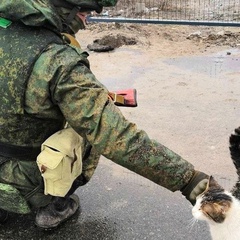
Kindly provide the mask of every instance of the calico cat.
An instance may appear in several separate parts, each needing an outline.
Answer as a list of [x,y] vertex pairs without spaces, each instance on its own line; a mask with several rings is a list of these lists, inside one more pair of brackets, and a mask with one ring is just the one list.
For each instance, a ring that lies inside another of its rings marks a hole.
[[231,192],[225,190],[216,182],[212,176],[210,178],[206,190],[199,196],[197,198],[195,206],[192,209],[192,213],[195,219],[199,220],[203,220],[207,222],[209,226],[211,235],[213,240],[240,240],[240,127],[232,134],[231,135],[229,141],[231,146],[229,147],[232,159],[237,171],[239,180],[233,188]]
[[211,235],[213,240],[240,240],[240,201],[229,192],[225,191],[214,179],[213,177],[210,177],[207,188],[204,193],[197,197],[196,205],[192,209],[192,213],[195,219],[200,220],[205,220],[208,224],[210,229]]

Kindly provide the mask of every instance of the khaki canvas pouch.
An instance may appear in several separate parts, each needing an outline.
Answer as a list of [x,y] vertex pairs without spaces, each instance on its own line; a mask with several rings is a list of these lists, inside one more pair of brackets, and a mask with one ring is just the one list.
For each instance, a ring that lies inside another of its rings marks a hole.
[[66,128],[56,133],[51,136],[42,144],[41,148],[41,152],[37,158],[37,164],[40,171],[44,180],[44,193],[45,195],[49,194],[53,196],[57,196],[64,197],[67,193],[71,187],[74,180],[81,174],[82,170],[82,138],[71,128]]

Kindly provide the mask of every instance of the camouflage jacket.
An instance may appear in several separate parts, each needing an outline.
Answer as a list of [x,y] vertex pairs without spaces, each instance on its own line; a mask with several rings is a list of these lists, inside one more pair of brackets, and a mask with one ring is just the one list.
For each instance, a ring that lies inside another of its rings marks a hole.
[[[18,144],[22,144],[19,139],[17,134],[25,134],[24,139],[36,139],[37,137],[33,130],[27,127],[35,122],[36,119],[44,120],[39,127],[43,132],[47,127],[49,119],[55,119],[56,122],[64,120],[68,122],[72,128],[91,144],[98,152],[115,162],[135,172],[172,191],[179,190],[188,182],[193,175],[194,171],[193,166],[178,155],[169,149],[154,140],[149,139],[148,135],[142,130],[138,130],[135,124],[126,120],[120,111],[108,97],[108,90],[96,79],[94,75],[88,67],[87,54],[79,49],[70,45],[55,43],[50,43],[44,50],[36,60],[29,76],[24,97],[24,114],[22,118],[17,115],[10,120],[17,131],[15,137],[9,137],[15,129],[5,132],[5,140],[10,139]],[[25,25],[29,25],[27,21],[30,14],[25,14],[25,18],[22,17],[23,13],[29,11],[29,4],[24,5],[25,1],[21,0],[10,1],[8,0],[2,0],[0,11],[3,17],[14,20],[24,22]],[[31,25],[35,24],[36,26],[48,24],[53,29],[60,29],[54,22],[58,22],[54,13],[51,14],[55,17],[48,21],[52,8],[46,13],[42,10],[44,1],[42,1],[39,7],[34,6],[34,11],[38,11],[34,20],[34,14],[31,15]],[[25,42],[19,42],[15,49],[26,49],[30,48],[35,49],[36,41],[26,47]],[[18,74],[17,64],[15,69],[8,68],[9,74]],[[7,6],[12,2],[13,5],[10,12],[6,12]],[[18,58],[20,61],[25,51],[20,51]],[[11,15],[15,8],[15,18]],[[2,59],[1,51],[2,48],[0,44],[0,55]],[[35,6],[39,1],[34,1]],[[22,127],[24,131],[19,131]]]

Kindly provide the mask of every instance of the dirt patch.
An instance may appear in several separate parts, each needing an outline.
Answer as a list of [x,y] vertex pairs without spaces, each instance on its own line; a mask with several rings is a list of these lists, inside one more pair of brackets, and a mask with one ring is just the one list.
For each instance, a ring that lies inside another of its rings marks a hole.
[[202,34],[200,31],[195,33],[190,34],[187,38],[188,39],[197,42],[202,42],[208,46],[213,45],[217,46],[222,46],[239,47],[240,45],[240,32],[236,32],[226,31],[222,30],[222,31],[215,33],[210,32],[210,33],[203,35]]
[[117,35],[106,35],[101,38],[102,39],[97,39],[93,41],[93,44],[90,44],[87,46],[90,50],[98,52],[110,51],[115,49],[124,45],[133,45],[137,44],[137,40],[133,37],[128,37],[122,34],[118,33]]
[[154,51],[158,51],[158,54],[164,56],[186,55],[195,53],[199,54],[212,52],[218,50],[228,47],[240,48],[240,33],[239,28],[233,27],[220,27],[198,26],[174,25],[141,24],[105,23],[88,23],[86,30],[79,31],[78,35],[80,39],[86,40],[85,36],[87,36],[87,45],[96,42],[104,45],[108,45],[113,48],[120,47],[124,45],[135,45],[139,47]]

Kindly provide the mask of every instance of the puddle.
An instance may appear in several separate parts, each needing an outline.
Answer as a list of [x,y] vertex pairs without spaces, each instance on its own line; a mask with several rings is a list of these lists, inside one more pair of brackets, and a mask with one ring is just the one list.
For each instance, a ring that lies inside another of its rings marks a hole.
[[221,52],[220,52],[213,55],[205,56],[200,56],[184,57],[169,59],[163,61],[169,65],[172,65],[185,70],[197,73],[205,74],[211,77],[218,78],[223,78],[225,74],[234,73],[240,72],[240,49],[233,49]]

